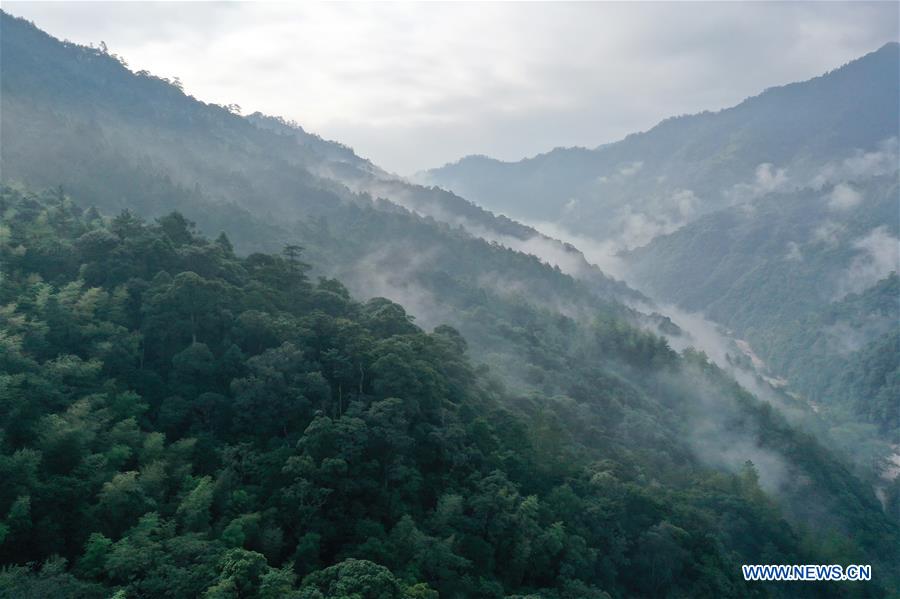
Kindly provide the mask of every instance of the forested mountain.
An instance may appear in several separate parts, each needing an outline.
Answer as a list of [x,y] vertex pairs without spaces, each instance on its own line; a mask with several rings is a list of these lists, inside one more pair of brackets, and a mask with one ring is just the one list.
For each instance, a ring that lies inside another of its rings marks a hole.
[[[41,187],[62,186],[75,196],[91,197],[97,208],[111,213],[127,207],[143,215],[156,216],[177,207],[212,235],[238,220],[233,242],[239,250],[276,249],[295,234],[292,229],[299,219],[324,229],[320,246],[306,249],[324,267],[347,267],[348,261],[334,259],[335,252],[351,253],[345,246],[348,240],[363,242],[355,257],[376,253],[367,237],[382,233],[363,230],[369,220],[355,218],[360,210],[380,209],[397,215],[379,218],[407,222],[400,205],[425,219],[412,219],[438,239],[449,234],[437,230],[427,218],[448,223],[453,228],[465,225],[480,236],[516,249],[528,249],[528,243],[546,247],[554,265],[579,276],[604,295],[630,292],[589,265],[575,249],[542,237],[530,228],[490,213],[450,193],[408,184],[356,156],[351,149],[307,133],[295,124],[257,114],[244,118],[221,106],[206,104],[184,94],[179,83],[126,69],[122,59],[100,50],[59,42],[27,22],[2,15],[2,125],[6,142],[0,156],[5,178]],[[346,221],[354,221],[354,235],[344,237]],[[329,230],[336,236],[331,247],[325,239]],[[127,195],[120,193],[126,186],[134,191]],[[389,194],[390,202],[376,202]]]
[[899,483],[874,491],[875,476],[852,471],[819,441],[788,423],[773,406],[752,396],[697,351],[674,352],[663,338],[638,328],[650,322],[672,334],[672,323],[619,303],[646,298],[588,265],[581,253],[442,190],[407,184],[341,146],[275,117],[239,114],[189,98],[176,83],[128,70],[115,55],[54,40],[30,24],[3,14],[0,23],[0,170],[0,481],[0,591],[14,597],[157,597],[454,597],[815,596],[844,594],[847,586],[746,584],[740,578],[740,563],[873,563],[876,581],[851,591],[881,597],[900,584],[900,528],[891,514],[900,509]]
[[[609,319],[594,323],[579,366],[592,387],[571,398],[514,395],[466,357],[466,340],[448,326],[426,333],[411,323],[403,308],[382,298],[359,303],[334,279],[311,282],[297,254],[236,256],[226,235],[207,241],[177,212],[147,224],[126,212],[108,220],[56,193],[37,195],[6,188],[2,192],[0,407],[3,491],[0,495],[0,587],[7,596],[126,597],[185,596],[226,597],[496,597],[531,594],[544,597],[785,595],[839,592],[839,587],[750,586],[736,577],[741,562],[768,561],[789,563],[874,562],[880,575],[867,594],[894,585],[900,532],[881,511],[871,491],[810,438],[796,433],[768,407],[746,394],[697,354],[676,355],[660,340]],[[754,458],[731,475],[711,464]]]
[[[575,232],[630,248],[643,245],[655,236],[672,230],[702,215],[761,193],[803,186],[809,182],[844,176],[833,167],[855,157],[849,169],[879,171],[896,162],[896,138],[900,124],[897,107],[900,102],[900,45],[893,43],[813,80],[771,89],[730,109],[668,119],[648,131],[594,149],[562,148],[511,164],[476,155],[419,175],[423,181],[446,187],[483,206],[521,220],[556,222]],[[879,153],[887,140],[892,156],[859,155],[857,151]]]
[[[898,135],[900,124],[900,45],[894,42],[816,79],[768,90],[727,110],[668,119],[652,129],[595,149],[560,149],[512,164],[477,156],[425,173],[421,178],[446,186],[490,208],[580,238],[606,252],[617,253],[622,275],[657,301],[670,302],[685,310],[701,312],[748,342],[774,375],[782,378],[829,421],[838,442],[862,462],[872,456],[857,445],[874,434],[887,443],[900,443],[896,417],[900,350],[895,343],[900,302],[888,277],[900,267],[898,236]],[[880,302],[859,302],[855,294],[883,297]]]
[[897,343],[900,291],[897,282],[900,254],[898,234],[898,200],[900,192],[896,174],[881,176],[827,186],[766,195],[755,202],[716,212],[628,254],[631,274],[652,292],[692,310],[700,310],[748,340],[770,368],[821,409],[834,412],[832,419],[843,426],[860,418],[872,424],[890,443],[900,442],[900,386],[900,347]]
[[[595,310],[604,303],[599,298],[641,296],[603,274],[572,247],[543,237],[518,223],[491,214],[447,192],[409,185],[390,177],[343,146],[320,139],[281,119],[254,115],[245,119],[219,106],[205,104],[185,95],[176,85],[146,73],[132,74],[118,58],[98,50],[59,42],[28,23],[4,14],[1,64],[3,72],[0,119],[3,135],[0,160],[4,179],[40,188],[58,186],[109,214],[127,208],[142,216],[155,217],[177,208],[209,235],[228,230],[237,251],[275,251],[299,239],[318,273],[342,278],[358,296],[382,295],[404,302],[423,323],[451,322],[469,336],[477,353],[487,351],[481,337],[505,338],[521,324],[476,322],[468,313],[487,301],[506,303],[510,314],[523,302],[573,314]],[[542,256],[556,267],[511,250],[509,246]],[[361,190],[370,189],[391,194],[390,201]],[[518,368],[522,358],[508,360]]]

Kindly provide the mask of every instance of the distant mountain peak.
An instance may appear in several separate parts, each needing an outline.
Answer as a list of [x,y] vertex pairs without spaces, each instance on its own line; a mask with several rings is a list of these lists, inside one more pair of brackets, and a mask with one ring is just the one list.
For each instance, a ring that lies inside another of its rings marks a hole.
[[767,187],[757,180],[762,165],[794,183],[830,163],[844,161],[858,152],[876,152],[883,141],[900,131],[900,43],[893,42],[814,78],[768,89],[729,108],[667,118],[648,130],[593,149],[559,148],[512,163],[480,156],[470,157],[423,173],[421,179],[450,189],[484,206],[522,220],[554,222],[597,241],[611,241],[629,246],[675,229],[697,217],[735,201],[735,193],[763,193]]

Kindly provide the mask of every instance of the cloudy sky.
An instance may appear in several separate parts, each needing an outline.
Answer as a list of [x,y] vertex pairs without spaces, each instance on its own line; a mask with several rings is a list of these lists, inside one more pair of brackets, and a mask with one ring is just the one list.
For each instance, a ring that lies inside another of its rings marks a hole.
[[405,175],[477,152],[512,161],[560,146],[596,146],[650,127],[667,116],[727,107],[768,87],[817,75],[898,38],[898,2],[761,3],[434,3],[28,3],[4,1],[3,10],[31,20],[54,36],[85,44],[105,41],[111,51],[124,57],[134,70],[145,69],[164,77],[180,76],[187,92],[207,102],[240,104],[246,113],[258,110],[294,119],[313,132],[347,144],[389,170]]

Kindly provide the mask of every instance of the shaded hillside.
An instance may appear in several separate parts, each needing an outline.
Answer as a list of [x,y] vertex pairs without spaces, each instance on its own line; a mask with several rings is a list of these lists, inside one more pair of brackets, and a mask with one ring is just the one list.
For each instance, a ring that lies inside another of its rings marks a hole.
[[[285,244],[301,242],[320,275],[339,276],[361,297],[385,296],[404,301],[424,323],[451,322],[472,337],[475,352],[501,352],[519,380],[522,367],[541,372],[551,366],[531,357],[544,351],[523,353],[506,342],[521,315],[538,310],[563,311],[574,316],[608,309],[605,299],[640,296],[588,264],[579,252],[507,219],[494,216],[447,192],[408,185],[387,175],[345,147],[321,139],[283,121],[256,115],[247,119],[186,96],[176,85],[147,73],[132,74],[118,58],[97,50],[57,41],[26,22],[3,14],[0,95],[0,167],[5,181],[19,181],[38,188],[61,186],[66,193],[111,215],[126,208],[141,216],[155,217],[177,208],[211,236],[227,230],[238,252],[279,251]],[[545,257],[567,272],[529,255],[506,249],[512,246]],[[530,338],[529,345],[544,345],[547,341]],[[563,338],[564,331],[547,336]]]
[[[875,595],[895,586],[899,530],[875,497],[872,478],[861,478],[812,437],[799,432],[695,351],[674,352],[663,339],[633,325],[648,320],[617,301],[638,295],[591,268],[575,249],[552,243],[560,268],[503,245],[548,241],[444,191],[407,185],[341,147],[276,119],[245,118],[187,97],[174,84],[130,71],[107,53],[58,42],[28,24],[2,15],[1,165],[3,169],[0,306],[0,404],[3,489],[0,506],[4,586],[22,595],[48,595],[48,588],[105,596],[115,588],[129,595],[332,597],[379,585],[388,597],[500,597],[535,593],[551,598],[680,595],[797,595],[794,588],[742,585],[736,574],[739,563],[875,563],[882,578],[868,588]],[[841,593],[828,585],[809,590],[811,595]]]
[[[735,575],[741,563],[769,560],[786,563],[874,563],[879,578],[866,588],[874,594],[891,587],[900,530],[885,519],[871,493],[814,441],[791,430],[772,410],[736,387],[696,353],[678,357],[660,340],[613,321],[598,321],[585,338],[583,370],[599,383],[585,400],[510,394],[466,356],[466,341],[453,329],[442,325],[429,334],[412,324],[401,306],[380,298],[358,303],[337,280],[309,281],[308,266],[291,255],[235,256],[227,236],[205,240],[176,212],[148,224],[126,214],[107,220],[56,194],[35,195],[5,188],[0,193],[2,212],[0,314],[0,469],[5,483],[0,494],[0,588],[14,596],[161,596],[330,598],[378,590],[380,597],[497,597],[535,594],[549,598],[657,597],[660,592],[712,596],[838,596],[839,584],[804,587],[746,584]],[[616,354],[642,375],[629,383],[604,365]],[[716,460],[754,458],[729,475]]]
[[[134,74],[116,57],[95,49],[59,42],[28,23],[2,14],[2,126],[4,142],[0,159],[4,178],[39,187],[62,186],[75,197],[90,197],[99,209],[112,213],[124,208],[155,216],[174,208],[181,209],[212,235],[236,221],[255,223],[233,235],[240,251],[280,247],[268,241],[290,239],[293,222],[333,217],[344,219],[352,206],[372,207],[372,197],[382,197],[424,216],[456,226],[467,225],[480,236],[525,250],[524,241],[540,237],[535,231],[504,218],[499,218],[450,193],[407,184],[389,175],[343,146],[314,136],[279,119],[257,115],[243,118],[220,106],[206,104],[184,94],[176,84],[145,72]],[[589,265],[576,250],[542,238],[541,243],[566,256],[567,271],[585,278],[594,290],[606,296],[630,292]],[[334,248],[321,248],[322,265]]]
[[898,106],[900,102],[900,45],[893,43],[818,78],[768,90],[729,109],[667,119],[652,129],[594,149],[563,148],[517,162],[506,163],[477,155],[421,174],[422,180],[448,188],[490,209],[527,221],[551,221],[598,240],[613,240],[627,247],[636,247],[699,216],[758,193],[803,185],[820,176],[825,164],[853,157],[855,151],[878,152],[883,141],[896,136],[900,125]]
[[[668,119],[649,131],[594,149],[560,149],[516,163],[504,163],[484,157],[471,157],[424,174],[422,179],[439,183],[512,217],[551,223],[547,229],[577,236],[600,260],[617,251],[625,277],[657,300],[703,314],[750,342],[772,373],[787,378],[790,389],[819,404],[848,454],[861,463],[871,464],[871,452],[855,449],[873,437],[897,443],[896,419],[884,404],[893,402],[892,374],[900,365],[900,356],[882,336],[900,317],[900,304],[878,313],[855,303],[852,326],[833,318],[846,295],[864,293],[900,267],[898,243],[898,130],[900,126],[900,45],[892,43],[818,78],[768,90],[727,110]],[[870,358],[877,347],[883,352],[881,365]]]
[[[898,440],[897,418],[888,404],[897,402],[890,373],[900,368],[900,353],[882,337],[896,330],[899,310],[896,273],[900,266],[897,208],[900,187],[895,176],[884,176],[862,181],[767,196],[751,204],[713,213],[628,255],[632,275],[659,296],[704,313],[750,340],[762,359],[812,400],[836,407],[839,421],[860,416],[878,425],[894,443]],[[872,352],[880,346],[881,359],[894,366],[866,372],[850,365]]]

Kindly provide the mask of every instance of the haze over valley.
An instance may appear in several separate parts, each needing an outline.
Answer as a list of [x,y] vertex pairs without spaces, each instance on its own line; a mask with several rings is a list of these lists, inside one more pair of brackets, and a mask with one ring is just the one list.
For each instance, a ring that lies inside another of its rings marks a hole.
[[[11,597],[485,597],[508,598],[894,596],[900,587],[900,49],[896,4],[715,5],[702,19],[697,5],[524,5],[518,17],[495,5],[316,5],[312,7],[88,4],[78,19],[70,6],[8,3],[0,15],[0,472],[0,594]],[[865,582],[750,582],[741,575],[741,564],[872,564],[873,579]],[[697,31],[727,33],[760,51],[755,57],[734,42],[727,59],[705,43],[685,46]],[[611,64],[591,62],[625,48],[634,72],[672,74],[645,84]],[[320,85],[308,95],[310,126],[275,86]],[[779,54],[780,65],[722,78],[727,66]],[[170,64],[184,48],[188,84],[142,66]],[[484,37],[484,74],[471,44],[458,41],[464,22]],[[311,24],[354,40],[329,54]],[[273,54],[290,31],[308,31],[295,56]],[[501,156],[448,154],[481,140]],[[596,43],[580,19],[589,15],[611,39]],[[405,56],[382,40],[401,23]],[[647,43],[637,52],[614,24]],[[667,38],[658,24],[667,19],[680,26]],[[87,45],[84,37],[99,32],[112,41]],[[532,49],[514,24],[533,34]],[[815,52],[793,47],[799,35]],[[584,56],[568,52],[584,39]]]

